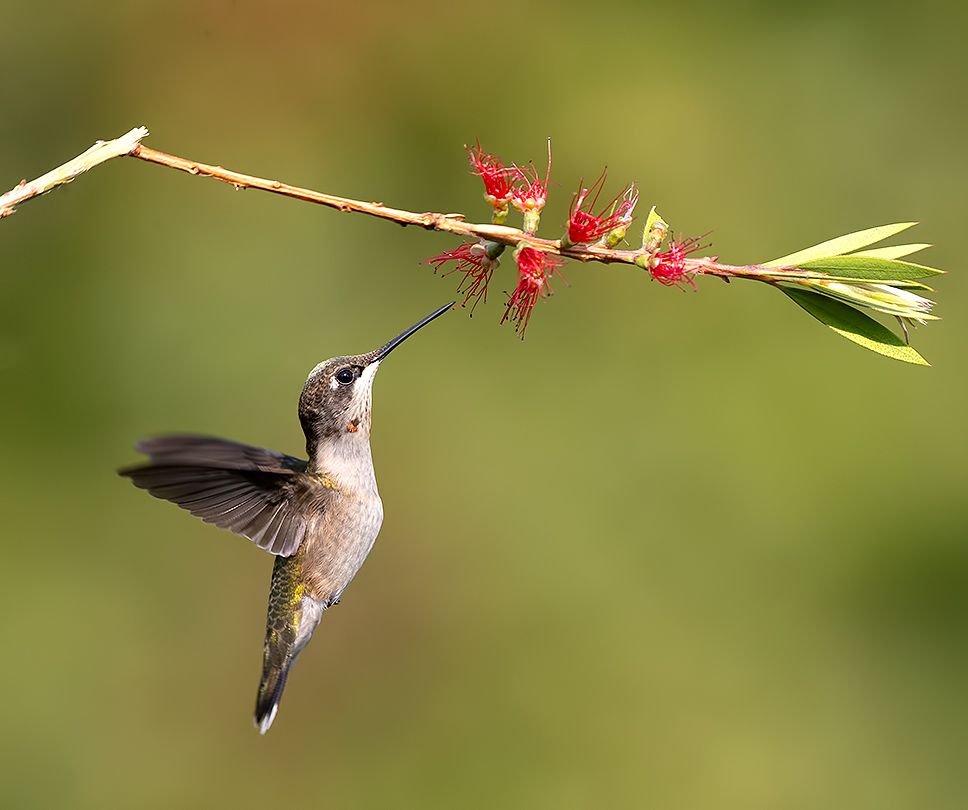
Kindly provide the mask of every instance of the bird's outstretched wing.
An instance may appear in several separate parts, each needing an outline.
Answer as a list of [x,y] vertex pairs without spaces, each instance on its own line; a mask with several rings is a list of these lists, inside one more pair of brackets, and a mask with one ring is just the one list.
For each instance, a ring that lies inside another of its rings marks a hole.
[[136,448],[150,457],[147,463],[122,469],[119,474],[130,478],[134,484],[156,497],[170,501],[205,521],[243,536],[274,555],[289,556],[295,552],[304,538],[308,524],[322,510],[333,493],[327,481],[305,474],[307,462],[281,453],[212,437],[188,435],[171,435],[144,440]]

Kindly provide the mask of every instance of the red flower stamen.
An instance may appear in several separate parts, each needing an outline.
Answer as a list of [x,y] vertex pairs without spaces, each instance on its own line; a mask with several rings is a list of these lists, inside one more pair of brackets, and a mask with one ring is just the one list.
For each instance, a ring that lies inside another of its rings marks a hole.
[[700,243],[700,239],[693,238],[685,239],[672,237],[666,251],[655,254],[650,271],[653,278],[666,286],[677,286],[684,290],[686,283],[695,289],[693,278],[696,271],[686,267],[686,258],[704,247]]
[[573,244],[596,242],[615,228],[629,223],[638,197],[633,185],[628,186],[603,207],[598,215],[591,213],[596,206],[606,178],[606,170],[589,188],[579,187],[579,191],[575,196],[569,211],[567,241]]
[[619,220],[620,224],[629,225],[634,217],[634,210],[637,204],[639,197],[639,193],[632,182],[620,195],[620,199],[616,208],[615,215]]
[[474,148],[466,147],[473,174],[481,177],[485,188],[485,199],[493,206],[502,207],[510,200],[512,193],[512,184],[515,174],[513,170],[505,165],[500,159],[484,151],[478,142]]
[[550,285],[550,278],[562,263],[561,259],[533,248],[526,247],[519,250],[516,255],[518,267],[518,285],[510,296],[501,323],[509,319],[515,324],[515,331],[523,338],[533,310],[539,297],[544,297],[554,292]]
[[516,208],[522,211],[529,209],[542,210],[547,200],[548,174],[543,182],[538,175],[533,163],[526,167],[514,167],[516,184],[512,191],[512,202]]
[[515,165],[512,169],[516,183],[511,192],[513,205],[522,212],[532,210],[540,212],[546,204],[552,162],[551,143],[549,138],[548,147],[548,159],[545,178],[541,179],[533,162],[530,162],[525,168]]
[[486,302],[487,289],[497,262],[487,256],[483,245],[479,241],[462,244],[457,248],[427,259],[422,263],[432,265],[436,274],[447,263],[452,261],[456,264],[441,275],[445,277],[455,272],[463,273],[463,277],[457,287],[458,293],[464,293],[465,297],[461,305],[465,308],[472,299],[471,314],[482,299]]

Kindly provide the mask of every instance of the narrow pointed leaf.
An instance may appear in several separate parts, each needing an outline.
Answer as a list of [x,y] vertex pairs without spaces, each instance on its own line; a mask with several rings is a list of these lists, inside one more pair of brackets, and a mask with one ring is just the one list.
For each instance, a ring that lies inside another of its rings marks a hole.
[[766,263],[766,267],[789,266],[797,266],[812,260],[856,251],[883,240],[911,227],[918,223],[910,222],[879,226],[839,237]]
[[877,321],[849,305],[816,293],[803,290],[781,287],[782,291],[803,309],[837,333],[865,348],[893,359],[918,365],[930,365],[920,354],[895,334]]
[[846,303],[852,307],[864,310],[870,310],[902,318],[910,318],[920,321],[939,320],[938,316],[933,315],[929,312],[934,303],[915,294],[888,285],[849,283],[833,283],[806,281],[797,287]]
[[[801,280],[812,281],[828,281],[848,283],[872,283],[870,278],[865,277],[861,278],[848,270],[844,275],[831,271],[827,272],[816,269],[797,268],[793,269],[782,268],[776,271],[770,270],[757,273],[750,273],[748,277],[757,278],[763,278],[781,283],[788,281],[793,282]],[[882,276],[878,276],[873,283],[881,282],[896,287],[908,287],[918,289],[931,290],[934,289],[920,282],[908,279],[887,279]]]
[[887,259],[900,259],[925,249],[932,247],[932,244],[918,243],[885,247],[865,250],[851,254],[857,256],[873,257]]
[[900,288],[933,292],[934,288],[919,282],[911,280],[896,280],[891,282],[891,286]]
[[868,281],[881,281],[910,280],[944,274],[943,271],[917,264],[898,260],[852,254],[841,256],[832,256],[801,262],[798,266],[804,269],[816,270],[838,276]]
[[[859,279],[855,276],[845,275],[835,275],[817,271],[804,270],[802,271],[785,271],[779,274],[769,276],[770,279],[782,283],[788,281],[792,283],[799,281],[812,281],[839,282],[851,284],[860,282],[871,283],[869,279]],[[892,279],[893,280],[878,279],[879,282],[888,283],[890,286],[928,291],[933,291],[932,287],[914,280]]]

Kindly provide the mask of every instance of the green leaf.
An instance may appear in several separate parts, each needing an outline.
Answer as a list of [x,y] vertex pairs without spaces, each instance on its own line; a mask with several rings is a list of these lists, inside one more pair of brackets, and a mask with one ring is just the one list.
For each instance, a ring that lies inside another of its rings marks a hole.
[[899,287],[903,290],[921,290],[924,292],[934,292],[934,287],[931,287],[918,281],[892,281],[890,285],[892,287]]
[[899,288],[925,291],[928,292],[933,292],[934,288],[920,282],[908,280],[895,280],[890,285]]
[[[792,284],[801,281],[841,282],[849,284],[872,283],[866,279],[859,279],[855,276],[847,275],[835,275],[813,270],[799,270],[785,271],[768,277],[782,284],[788,282]],[[888,281],[881,279],[885,284],[898,288],[914,289],[928,291],[933,291],[932,287],[914,280],[905,280],[895,279]]]
[[873,257],[887,259],[900,259],[925,249],[932,247],[932,244],[919,243],[915,244],[899,245],[866,250],[850,254],[857,256]]
[[643,231],[642,246],[644,250],[651,254],[657,251],[669,230],[669,226],[658,213],[655,206],[653,206],[646,220]]
[[917,224],[913,222],[908,222],[875,227],[836,238],[766,263],[766,267],[789,266],[798,266],[803,263],[816,259],[844,254],[861,249],[890,237]]
[[651,231],[657,225],[667,230],[668,226],[656,210],[656,206],[652,206],[645,223],[644,230],[647,233]]
[[852,254],[840,256],[830,256],[799,263],[798,268],[816,270],[838,276],[868,281],[881,281],[910,280],[944,274],[943,271],[917,264],[891,259]]
[[781,287],[781,290],[804,310],[842,336],[863,347],[893,359],[918,365],[930,365],[920,354],[882,324],[851,306],[819,294],[803,290]]

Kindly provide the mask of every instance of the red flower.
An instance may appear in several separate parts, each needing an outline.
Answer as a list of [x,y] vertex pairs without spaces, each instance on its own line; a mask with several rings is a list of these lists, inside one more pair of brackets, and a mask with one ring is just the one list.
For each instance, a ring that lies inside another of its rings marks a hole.
[[512,191],[513,170],[509,168],[498,158],[484,151],[479,143],[473,148],[466,147],[473,173],[482,178],[485,189],[485,199],[493,206],[506,208],[506,204],[511,197]]
[[688,284],[695,288],[693,278],[695,271],[687,268],[686,258],[693,253],[701,249],[700,240],[695,238],[677,240],[673,237],[668,245],[667,250],[656,254],[651,263],[650,271],[653,278],[666,286],[678,286],[684,289],[684,284]]
[[[546,203],[552,162],[551,143],[549,138],[548,145],[548,158],[545,179],[541,179],[533,162],[529,163],[527,167],[514,166],[513,171],[516,182],[512,190],[512,202],[516,208],[526,215],[526,221],[529,211],[539,215]],[[537,218],[533,224],[537,226]]]
[[[591,212],[596,206],[606,178],[606,171],[588,188],[580,188],[573,201],[569,213],[567,241],[572,244],[590,243],[597,241],[619,226],[627,226],[631,219],[639,195],[632,184],[627,187],[604,206],[600,213],[596,215]],[[587,210],[583,207],[588,200]]]
[[523,247],[516,254],[518,269],[518,285],[509,298],[501,324],[509,319],[515,323],[515,331],[521,333],[522,340],[532,312],[539,297],[544,297],[553,292],[549,280],[563,261],[559,258],[530,247]]
[[456,265],[441,275],[446,276],[459,271],[464,276],[458,285],[457,291],[466,294],[461,306],[466,306],[473,299],[471,315],[480,300],[486,301],[487,287],[497,263],[487,256],[484,245],[479,242],[462,243],[458,248],[444,252],[423,262],[432,265],[436,274],[447,262],[454,261]]
[[549,146],[549,159],[544,181],[539,177],[536,168],[532,162],[525,168],[517,166],[513,168],[516,183],[511,192],[513,205],[523,212],[534,210],[540,213],[547,201],[547,194],[550,177],[550,169],[551,163]]

